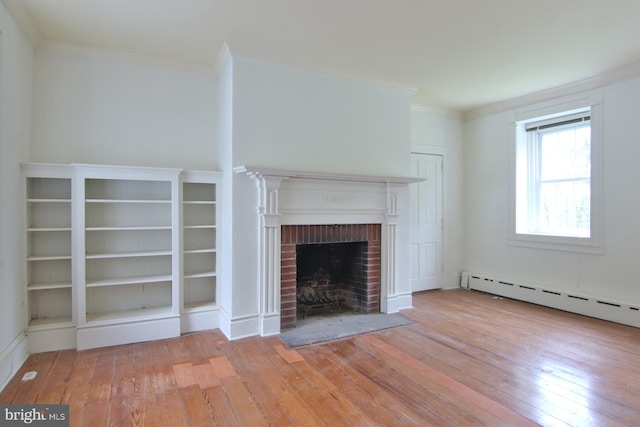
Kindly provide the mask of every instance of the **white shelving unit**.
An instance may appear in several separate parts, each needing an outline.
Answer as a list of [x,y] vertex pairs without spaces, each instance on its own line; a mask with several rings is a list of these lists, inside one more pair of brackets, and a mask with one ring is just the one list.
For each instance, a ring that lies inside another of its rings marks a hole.
[[218,319],[217,253],[218,243],[218,225],[217,192],[221,176],[221,173],[198,171],[187,171],[182,174],[181,211],[182,225],[181,242],[182,264],[181,278],[182,300],[182,332],[215,328],[219,326]]
[[33,353],[68,348],[83,349],[173,337],[181,333],[219,327],[217,255],[219,222],[217,204],[221,173],[205,171],[184,171],[180,169],[75,164],[74,165],[33,164],[23,164],[26,207],[25,296],[30,349]]
[[69,166],[48,164],[23,165],[22,170],[25,186],[24,192],[26,201],[25,248],[26,249],[24,271],[27,331],[30,337],[30,352],[37,352],[75,347],[76,343],[75,331],[76,327],[73,278],[72,235],[72,170]]
[[82,349],[179,336],[180,330],[178,297],[179,245],[179,169],[150,168],[92,165],[76,165],[76,187],[79,200],[78,207],[78,247],[81,260],[78,270],[78,349]]

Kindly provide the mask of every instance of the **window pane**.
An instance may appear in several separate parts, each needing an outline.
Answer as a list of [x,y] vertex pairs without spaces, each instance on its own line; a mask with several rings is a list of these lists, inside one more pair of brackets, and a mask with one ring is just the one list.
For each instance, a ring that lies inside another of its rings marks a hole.
[[544,181],[548,180],[569,179],[579,177],[590,177],[590,126],[575,127],[554,132],[540,133],[540,179]]
[[538,233],[542,234],[561,235],[584,237],[590,237],[590,180],[556,182],[540,184],[540,208],[538,221]]

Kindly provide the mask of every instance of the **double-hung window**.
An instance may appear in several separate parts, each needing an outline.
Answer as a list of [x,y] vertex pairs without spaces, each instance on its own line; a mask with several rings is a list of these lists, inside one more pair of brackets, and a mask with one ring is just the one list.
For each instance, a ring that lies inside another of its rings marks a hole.
[[592,131],[592,105],[529,118],[516,122],[515,179],[515,203],[512,241],[529,243],[535,246],[554,247],[566,250],[573,250],[577,248],[600,249],[599,204],[600,155],[599,134]]

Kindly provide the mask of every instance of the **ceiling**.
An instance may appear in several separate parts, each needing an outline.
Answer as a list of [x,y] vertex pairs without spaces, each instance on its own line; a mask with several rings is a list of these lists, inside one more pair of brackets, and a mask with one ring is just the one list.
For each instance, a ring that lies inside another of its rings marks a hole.
[[640,63],[640,0],[268,0],[2,0],[13,10],[18,6],[29,16],[39,40],[86,45],[201,65],[213,65],[225,41],[233,54],[335,76],[416,90],[415,103],[463,111],[581,81],[617,69]]

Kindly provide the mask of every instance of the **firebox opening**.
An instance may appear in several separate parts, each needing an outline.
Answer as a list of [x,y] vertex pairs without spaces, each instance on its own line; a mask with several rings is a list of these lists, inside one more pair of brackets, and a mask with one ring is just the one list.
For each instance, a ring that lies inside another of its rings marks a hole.
[[296,245],[296,282],[297,312],[298,316],[303,318],[309,315],[331,312],[351,311],[367,313],[367,250],[368,242],[360,242],[316,244],[302,244]]

